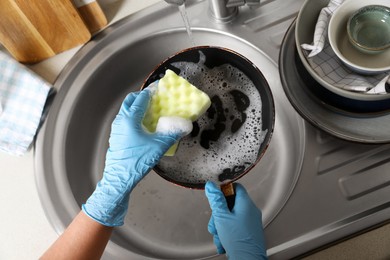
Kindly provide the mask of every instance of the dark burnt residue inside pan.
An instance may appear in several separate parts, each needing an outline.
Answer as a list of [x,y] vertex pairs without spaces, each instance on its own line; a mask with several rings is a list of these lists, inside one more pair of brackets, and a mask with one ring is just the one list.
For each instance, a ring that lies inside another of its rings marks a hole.
[[[207,150],[210,146],[210,142],[218,141],[219,138],[224,131],[226,131],[226,121],[230,120],[232,123],[229,131],[233,134],[237,132],[244,124],[247,118],[246,110],[250,104],[250,100],[247,95],[242,92],[238,90],[232,90],[228,92],[232,97],[239,115],[230,115],[228,119],[226,115],[224,115],[229,113],[229,109],[223,107],[223,103],[220,97],[216,95],[211,98],[212,103],[211,107],[207,110],[207,115],[209,119],[216,119],[212,129],[205,129],[202,133],[200,139],[200,145]],[[195,131],[198,131],[199,126],[195,121]],[[227,87],[227,83],[223,82],[223,87]],[[194,133],[192,136],[196,136]]]
[[[243,125],[245,122],[247,117],[246,110],[249,106],[250,105],[250,101],[249,97],[242,92],[238,90],[233,90],[229,92],[233,97],[236,106],[241,118],[234,118],[234,116],[230,119],[234,122],[232,122],[231,132],[234,133],[238,131]],[[256,111],[251,111],[254,112]]]
[[225,131],[226,127],[226,117],[224,111],[222,100],[217,96],[213,96],[211,99],[211,105],[207,112],[207,117],[212,120],[216,120],[215,121],[211,128],[203,130],[200,137],[200,144],[203,148],[208,149],[210,148],[210,143],[213,142],[217,142],[219,139],[222,133]]

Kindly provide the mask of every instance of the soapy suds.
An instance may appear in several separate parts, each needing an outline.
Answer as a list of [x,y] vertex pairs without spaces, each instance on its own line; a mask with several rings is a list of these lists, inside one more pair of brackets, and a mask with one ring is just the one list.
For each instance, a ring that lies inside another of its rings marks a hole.
[[193,125],[191,120],[176,116],[163,116],[159,118],[156,129],[156,132],[166,134],[180,134],[182,137],[191,133],[193,128]]
[[157,166],[171,179],[184,183],[203,183],[209,180],[219,183],[238,175],[255,163],[258,157],[258,153],[267,133],[268,129],[262,130],[262,124],[261,97],[253,82],[239,69],[227,64],[210,69],[205,66],[205,55],[200,51],[201,60],[197,63],[185,62],[172,63],[172,65],[180,70],[180,75],[209,95],[213,103],[208,111],[195,122],[191,134],[181,139],[180,144],[175,156],[171,157],[164,157]]

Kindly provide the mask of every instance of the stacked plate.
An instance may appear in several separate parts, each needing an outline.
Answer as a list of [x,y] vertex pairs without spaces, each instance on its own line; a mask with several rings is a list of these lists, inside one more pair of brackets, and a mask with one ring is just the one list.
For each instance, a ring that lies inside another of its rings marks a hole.
[[[366,143],[390,143],[390,98],[390,94],[368,94],[349,89],[347,83],[341,86],[325,73],[329,66],[326,61],[322,63],[313,63],[307,52],[301,48],[301,43],[312,44],[316,24],[321,10],[329,4],[330,0],[306,0],[301,9],[297,18],[290,27],[286,34],[280,51],[279,64],[280,73],[285,93],[296,110],[308,121],[317,127],[337,137],[347,140]],[[347,77],[352,78],[357,77],[368,82],[379,82],[389,76],[385,73],[374,75],[361,75],[349,70],[343,64],[332,51],[327,42],[323,51],[327,51],[328,56],[336,61],[336,65],[331,65],[335,73],[345,78],[345,74],[339,72],[347,72]],[[373,4],[389,0],[373,0]]]

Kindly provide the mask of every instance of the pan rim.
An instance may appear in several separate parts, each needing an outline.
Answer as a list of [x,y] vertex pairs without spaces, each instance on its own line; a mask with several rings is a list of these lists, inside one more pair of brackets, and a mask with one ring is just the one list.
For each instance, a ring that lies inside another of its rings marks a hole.
[[[187,53],[191,51],[200,51],[206,49],[213,49],[224,52],[228,52],[242,60],[247,64],[251,66],[264,84],[262,86],[265,90],[268,96],[267,99],[270,105],[268,107],[269,119],[268,130],[265,136],[264,140],[261,144],[259,149],[259,153],[256,160],[247,167],[246,166],[245,170],[233,178],[220,182],[224,185],[232,183],[238,180],[252,170],[258,163],[264,155],[268,148],[270,144],[274,130],[275,124],[275,103],[273,95],[269,84],[263,73],[261,71],[254,63],[247,58],[241,54],[231,49],[214,45],[200,45],[183,49],[171,55],[158,64],[148,75],[142,83],[141,90],[146,88],[151,82],[151,78],[155,75],[156,71],[161,68],[165,64],[170,64],[168,62],[179,55]],[[154,172],[167,181],[173,184],[178,186],[196,190],[204,190],[206,182],[194,182],[192,183],[179,181],[172,178],[168,176],[164,171],[159,168],[157,164],[153,169]]]

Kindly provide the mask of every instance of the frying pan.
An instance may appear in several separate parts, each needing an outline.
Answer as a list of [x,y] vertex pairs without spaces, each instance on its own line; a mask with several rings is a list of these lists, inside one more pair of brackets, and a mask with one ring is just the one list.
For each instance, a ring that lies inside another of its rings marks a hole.
[[181,140],[175,156],[171,157],[163,157],[154,169],[155,172],[168,181],[181,186],[194,189],[204,189],[205,184],[208,180],[212,180],[220,185],[228,203],[229,209],[233,208],[235,199],[233,182],[245,175],[259,162],[269,145],[273,131],[275,119],[275,110],[273,98],[269,85],[262,73],[251,61],[235,51],[220,47],[210,46],[199,46],[183,50],[166,59],[147,77],[142,87],[144,88],[163,77],[167,68],[172,70],[209,95],[212,103],[207,112],[194,123],[194,129],[191,134]]

